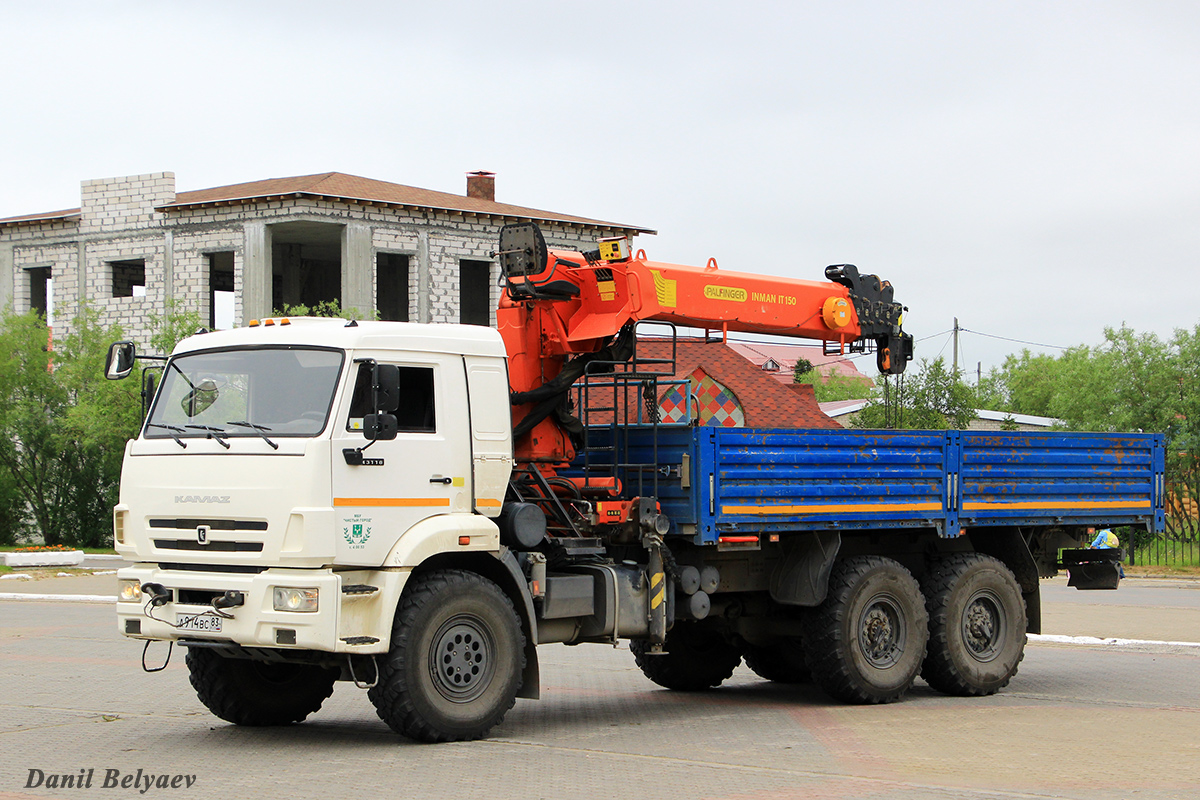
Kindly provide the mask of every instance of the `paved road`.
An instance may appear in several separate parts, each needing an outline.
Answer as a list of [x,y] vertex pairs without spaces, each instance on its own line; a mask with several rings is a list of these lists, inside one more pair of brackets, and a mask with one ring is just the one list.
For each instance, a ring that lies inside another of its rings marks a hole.
[[[402,796],[417,798],[593,798],[614,795],[751,800],[798,798],[1074,798],[1094,800],[1193,798],[1200,793],[1193,769],[1200,757],[1200,652],[1162,648],[1139,651],[1032,643],[1013,686],[995,698],[946,698],[919,684],[904,702],[879,708],[835,705],[812,687],[786,688],[763,682],[742,666],[720,691],[685,695],[657,689],[641,676],[627,651],[596,645],[542,647],[543,700],[520,701],[489,741],[436,746],[416,745],[394,737],[376,718],[362,691],[341,683],[323,710],[302,725],[279,729],[240,729],[213,718],[195,700],[179,656],[163,674],[145,676],[138,665],[141,647],[115,635],[111,609],[99,605],[0,601],[0,800],[22,797],[273,797]],[[98,789],[107,769],[196,776],[192,789],[122,790]],[[24,789],[30,769],[71,774],[94,767],[93,789]],[[1144,588],[1194,611],[1192,589]],[[1077,604],[1069,592],[1050,585],[1046,601],[1050,612]],[[1140,608],[1148,621],[1162,612],[1149,602]],[[1089,619],[1106,600],[1068,619]]]

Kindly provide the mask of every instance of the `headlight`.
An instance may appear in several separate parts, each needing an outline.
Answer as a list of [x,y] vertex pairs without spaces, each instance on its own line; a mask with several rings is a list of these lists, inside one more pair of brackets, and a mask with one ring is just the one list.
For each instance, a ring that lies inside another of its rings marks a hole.
[[142,594],[140,586],[140,581],[134,580],[120,580],[118,583],[118,600],[124,602],[140,602],[142,598]]
[[273,587],[273,606],[275,611],[308,612],[316,612],[318,608],[318,600],[319,590],[315,588],[305,588]]

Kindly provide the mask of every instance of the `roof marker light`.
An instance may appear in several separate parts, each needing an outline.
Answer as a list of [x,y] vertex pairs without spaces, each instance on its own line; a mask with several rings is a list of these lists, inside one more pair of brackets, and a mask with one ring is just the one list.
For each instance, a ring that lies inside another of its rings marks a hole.
[[248,327],[258,327],[260,324],[259,320],[254,319],[256,320],[250,320],[248,324]]
[[263,321],[264,326],[274,326],[275,324],[275,320],[273,319],[268,318]]
[[286,318],[284,318],[280,320],[279,324],[282,325],[289,325],[291,324],[290,319]]

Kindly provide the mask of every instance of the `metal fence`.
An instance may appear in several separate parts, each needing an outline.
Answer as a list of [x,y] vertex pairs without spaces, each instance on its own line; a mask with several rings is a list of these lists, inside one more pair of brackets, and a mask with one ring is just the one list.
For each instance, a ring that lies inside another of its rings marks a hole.
[[1143,531],[1129,530],[1128,563],[1132,565],[1174,567],[1200,567],[1200,530],[1197,530],[1196,520],[1169,521],[1166,532],[1152,536]]

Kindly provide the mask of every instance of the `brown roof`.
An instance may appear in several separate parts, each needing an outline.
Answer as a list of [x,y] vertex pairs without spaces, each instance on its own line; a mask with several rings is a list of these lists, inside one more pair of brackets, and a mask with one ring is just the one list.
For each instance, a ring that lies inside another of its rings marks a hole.
[[[675,378],[686,378],[698,367],[735,394],[741,404],[747,427],[768,428],[841,428],[840,424],[820,411],[811,386],[784,385],[751,363],[730,346],[718,341],[708,342],[698,339],[678,339]],[[638,358],[670,358],[671,351],[669,339],[639,339]]]
[[[208,205],[225,205],[277,198],[301,196],[423,209],[455,211],[490,216],[558,222],[639,233],[654,234],[654,230],[637,226],[563,214],[441,192],[334,172],[310,175],[271,179],[178,193],[174,202],[157,206],[156,210],[169,211]],[[41,213],[0,219],[0,225],[38,222],[79,217],[80,208]]]
[[407,207],[456,211],[485,215],[560,222],[654,234],[653,230],[631,225],[562,214],[377,180],[335,172],[264,180],[178,193],[174,202],[158,206],[158,210],[167,211],[197,206],[235,203],[290,196],[305,196]]
[[0,225],[10,224],[33,223],[48,221],[63,220],[70,220],[79,216],[81,210],[78,208],[64,210],[23,215],[5,218],[0,218]]

